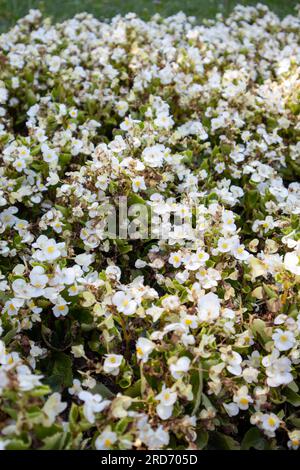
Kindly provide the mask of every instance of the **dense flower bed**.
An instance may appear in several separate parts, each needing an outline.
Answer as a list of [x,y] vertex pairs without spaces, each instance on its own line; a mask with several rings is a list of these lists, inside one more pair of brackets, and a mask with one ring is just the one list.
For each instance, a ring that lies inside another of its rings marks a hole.
[[[237,7],[227,20],[221,18],[199,25],[182,13],[166,19],[156,16],[148,23],[131,14],[102,23],[86,13],[55,26],[34,9],[0,39],[0,206],[0,304],[0,448],[13,449],[250,449],[298,448],[300,444],[299,392],[300,354],[300,228],[300,120],[300,17],[295,15],[281,20],[260,4],[255,8]],[[165,236],[109,237],[105,230],[106,219],[102,210],[107,200],[119,211],[120,196],[145,208],[163,221]],[[174,234],[169,214],[184,216],[191,208],[195,229],[188,237],[185,224]]]

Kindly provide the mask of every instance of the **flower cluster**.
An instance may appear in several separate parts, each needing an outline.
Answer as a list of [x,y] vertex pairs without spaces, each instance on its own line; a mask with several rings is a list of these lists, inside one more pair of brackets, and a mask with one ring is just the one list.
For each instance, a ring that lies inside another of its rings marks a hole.
[[[299,392],[300,360],[300,103],[300,17],[295,14],[281,20],[263,5],[252,7],[237,6],[228,19],[220,17],[199,25],[182,13],[165,19],[157,15],[147,22],[132,14],[102,22],[85,13],[57,25],[33,9],[0,39],[0,396],[0,449],[267,449],[300,448]],[[119,198],[126,198],[129,210],[125,222],[135,236],[109,236],[105,206],[120,213]],[[137,204],[161,223],[146,238],[133,210]],[[183,222],[174,225],[172,217]]]

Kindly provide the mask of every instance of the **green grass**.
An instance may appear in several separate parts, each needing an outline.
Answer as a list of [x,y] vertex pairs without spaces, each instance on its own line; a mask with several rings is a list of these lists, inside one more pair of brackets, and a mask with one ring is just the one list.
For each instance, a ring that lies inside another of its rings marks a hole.
[[[0,0],[0,31],[5,31],[16,22],[17,19],[25,15],[30,8],[40,8],[45,14],[53,17],[58,20],[69,18],[79,12],[86,11],[92,13],[98,18],[109,18],[119,13],[124,14],[131,11],[135,12],[146,19],[157,12],[164,16],[170,15],[182,10],[187,14],[195,16],[199,19],[214,17],[217,12],[228,15],[235,5],[239,3],[245,5],[254,5],[258,2],[255,0],[188,0],[184,1],[180,0],[64,0]],[[294,7],[299,4],[299,0],[261,0],[261,2],[267,5],[281,17],[294,11]]]

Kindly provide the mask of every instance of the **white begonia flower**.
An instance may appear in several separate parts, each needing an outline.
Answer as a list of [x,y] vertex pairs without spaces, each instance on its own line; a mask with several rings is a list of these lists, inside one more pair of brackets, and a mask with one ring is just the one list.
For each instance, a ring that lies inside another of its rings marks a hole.
[[52,166],[54,166],[56,165],[58,161],[58,157],[55,151],[49,147],[46,143],[43,143],[41,146],[41,150],[43,155],[43,159],[44,161]]
[[73,385],[67,389],[70,395],[78,395],[82,390],[82,388],[80,380],[76,379],[73,380]]
[[92,424],[95,422],[95,413],[98,413],[102,411],[110,404],[110,400],[103,400],[102,396],[98,394],[93,394],[89,392],[85,391],[81,391],[78,395],[79,399],[83,401],[84,401],[83,410],[85,418]]
[[280,351],[286,351],[292,348],[293,348],[296,343],[296,341],[294,335],[291,331],[285,331],[281,329],[277,328],[272,336],[272,338],[274,342],[275,348],[279,350]]
[[41,235],[32,246],[35,248],[39,248],[33,253],[33,257],[39,261],[53,261],[60,257],[61,257],[61,250],[65,248],[65,243],[58,243],[53,239],[48,239],[45,235]]
[[3,312],[6,312],[11,316],[17,315],[18,312],[21,307],[23,307],[24,303],[24,300],[22,299],[13,298],[5,302],[3,310]]
[[285,255],[284,260],[284,265],[287,270],[294,274],[298,276],[300,276],[300,256],[299,252],[293,251],[295,252],[290,252]]
[[143,260],[139,259],[135,261],[135,267],[138,269],[143,269],[146,265],[147,267],[147,263]]
[[250,404],[253,403],[253,399],[251,397],[248,393],[248,389],[247,386],[242,386],[242,387],[238,389],[236,393],[234,395],[233,400],[241,410],[246,410],[248,409]]
[[111,449],[113,445],[117,442],[118,438],[117,434],[116,433],[109,430],[105,431],[103,431],[97,438],[95,441],[95,448],[98,450],[104,450]]
[[137,358],[143,362],[147,362],[149,356],[155,348],[155,343],[154,343],[146,338],[140,337],[137,342],[136,345],[136,350]]
[[221,253],[226,253],[230,252],[233,247],[233,242],[231,238],[229,238],[221,237],[218,241],[218,251]]
[[141,190],[145,190],[147,189],[146,186],[144,179],[142,176],[136,176],[132,181],[132,188],[135,193],[139,192]]
[[181,323],[187,327],[188,328],[194,329],[198,327],[199,323],[199,320],[197,316],[195,315],[194,315],[184,314],[181,319]]
[[246,261],[249,257],[250,256],[249,252],[245,250],[245,246],[243,245],[239,245],[233,249],[232,252],[235,258],[241,261]]
[[84,346],[83,344],[79,344],[71,347],[71,351],[72,355],[76,358],[86,357],[85,353]]
[[185,268],[188,270],[195,271],[199,269],[200,267],[204,266],[206,262],[209,258],[209,255],[204,251],[198,248],[197,252],[184,258]]
[[17,172],[22,172],[26,167],[26,161],[23,159],[16,159],[13,163],[13,165]]
[[244,379],[247,383],[254,383],[258,381],[258,378],[259,370],[253,367],[247,367],[243,369],[242,375]]
[[0,104],[4,104],[7,101],[9,96],[8,91],[5,87],[1,86],[0,87]]
[[8,445],[10,441],[8,439],[6,440],[0,440],[0,451],[2,450],[6,450],[6,446]]
[[128,103],[126,101],[122,100],[120,100],[120,101],[116,103],[116,109],[119,115],[119,116],[124,117],[129,107]]
[[75,284],[71,286],[70,286],[68,290],[69,297],[70,296],[72,297],[78,295],[79,291],[80,293],[81,287],[76,284]]
[[262,429],[268,433],[270,433],[270,437],[272,437],[275,435],[275,431],[279,428],[281,422],[279,418],[273,413],[269,413],[271,414],[266,414],[262,415],[261,419]]
[[237,404],[232,402],[233,403],[227,403],[229,404],[223,403],[223,405],[227,413],[230,417],[237,416],[239,413],[240,408],[239,407]]
[[25,365],[21,365],[17,367],[17,377],[19,385],[20,390],[24,391],[28,391],[31,390],[36,387],[42,385],[40,381],[43,377],[42,375],[38,375],[32,374],[31,370]]
[[240,354],[235,351],[230,350],[226,352],[221,354],[221,358],[226,364],[226,369],[233,375],[237,376],[241,375],[242,371],[241,362],[242,364],[242,358]]
[[46,58],[46,62],[49,68],[49,71],[53,73],[57,72],[60,68],[61,64],[61,59],[60,57],[56,55],[52,56],[51,55],[47,55]]
[[164,420],[169,419],[172,414],[173,410],[173,406],[175,403],[177,399],[177,393],[168,388],[167,389],[164,384],[162,391],[155,397],[160,403],[156,406],[157,413],[160,418]]
[[263,366],[266,368],[267,384],[271,387],[277,387],[281,385],[286,385],[293,381],[293,377],[291,373],[291,363],[290,359],[284,356],[279,357],[280,355],[279,351],[275,348],[270,355],[263,358],[262,361]]
[[58,299],[57,297],[57,302],[53,308],[52,309],[54,316],[58,318],[62,316],[66,316],[67,315],[69,311],[68,302],[66,302],[63,298],[59,297]]
[[69,111],[69,116],[74,119],[76,119],[78,115],[78,110],[75,108],[71,108]]
[[175,252],[171,253],[169,258],[168,260],[171,265],[175,268],[179,268],[182,263],[182,257],[180,252]]
[[178,379],[182,378],[187,371],[189,370],[191,361],[188,357],[184,356],[179,358],[176,362],[171,364],[169,368],[172,376],[173,378]]
[[42,410],[45,414],[47,418],[46,421],[46,426],[51,426],[55,421],[56,417],[66,409],[68,403],[62,402],[61,398],[61,394],[56,392],[49,396],[49,397],[43,407]]
[[168,129],[172,127],[174,123],[174,121],[172,117],[167,113],[165,112],[160,112],[154,120],[155,127],[156,126],[160,128]]
[[133,315],[135,312],[137,308],[137,301],[133,300],[131,296],[122,291],[119,291],[114,294],[112,298],[112,302],[117,308],[118,312],[122,313],[125,315]]
[[41,266],[34,266],[29,275],[30,281],[32,286],[38,288],[44,288],[48,281],[48,277],[45,273],[45,269]]
[[113,375],[118,375],[119,373],[119,369],[123,359],[123,355],[111,354],[107,354],[105,357],[105,362],[104,360],[103,368],[104,372]]
[[165,155],[165,150],[166,150],[164,146],[160,144],[156,144],[156,145],[149,147],[145,148],[142,153],[142,158],[145,163],[149,166],[154,168],[161,167],[163,164],[164,159]]
[[6,350],[5,343],[1,340],[0,341],[0,364],[5,364],[6,362],[6,353],[7,355]]
[[176,401],[177,397],[177,393],[173,391],[171,390],[173,389],[167,388],[164,384],[163,387],[161,391],[155,398],[163,404],[163,405],[168,406],[173,406]]
[[300,447],[300,430],[296,430],[295,428],[295,430],[288,432],[289,440],[287,444],[289,449],[296,450]]
[[121,277],[121,270],[118,266],[112,265],[111,265],[106,268],[105,272],[108,278],[119,281]]
[[176,295],[170,295],[163,298],[162,303],[162,307],[167,310],[173,311],[179,309],[180,305],[180,301],[178,296]]
[[96,255],[92,254],[83,253],[79,255],[78,254],[75,258],[75,262],[79,265],[82,266],[83,271],[87,272],[88,271],[88,267],[93,263],[95,256]]
[[164,309],[155,305],[153,305],[153,306],[147,309],[145,313],[151,316],[154,322],[155,322],[160,318],[164,311]]
[[231,211],[224,211],[222,214],[222,219],[224,230],[227,232],[235,232],[236,230],[235,220],[235,216],[233,212]]
[[205,322],[210,323],[218,318],[220,313],[220,300],[216,294],[210,292],[210,293],[206,294],[199,299],[198,304],[198,317],[201,322]]

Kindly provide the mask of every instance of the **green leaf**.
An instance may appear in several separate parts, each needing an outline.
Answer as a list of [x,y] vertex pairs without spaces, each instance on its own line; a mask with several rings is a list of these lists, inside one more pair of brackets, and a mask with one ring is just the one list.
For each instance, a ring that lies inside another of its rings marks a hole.
[[225,450],[240,450],[240,446],[238,442],[236,440],[229,436],[220,432],[215,432],[212,437],[211,442],[216,449]]
[[132,246],[128,244],[128,242],[124,240],[119,240],[119,239],[115,241],[119,251],[121,254],[125,254],[133,250],[133,248]]
[[298,392],[299,390],[299,388],[295,381],[292,382],[287,385],[287,388],[293,390],[294,392]]
[[117,424],[115,429],[118,433],[122,434],[126,431],[127,427],[130,422],[130,418],[126,417],[121,419],[120,419]]
[[265,292],[270,299],[276,299],[278,298],[278,294],[272,289],[267,285],[264,282],[263,284],[263,288]]
[[202,403],[207,410],[211,410],[209,409],[215,410],[215,408],[207,396],[203,393],[202,394]]
[[12,438],[9,443],[6,447],[7,450],[27,450],[31,445],[31,438],[29,434],[27,433],[22,433],[21,435],[15,438]]
[[9,331],[2,339],[2,341],[6,344],[4,345],[8,345],[10,341],[14,338],[18,330],[19,329],[13,329]]
[[51,388],[47,385],[42,385],[30,391],[30,396],[36,397],[40,397],[51,393]]
[[205,430],[199,430],[197,433],[197,438],[195,442],[197,446],[198,449],[201,450],[206,446],[208,442],[209,436],[208,432]]
[[259,202],[260,195],[258,191],[254,190],[249,190],[251,191],[247,191],[245,195],[245,205],[247,208],[248,209],[252,209],[256,207],[258,200]]
[[6,447],[6,450],[26,450],[29,448],[30,444],[25,442],[20,439],[12,439]]
[[67,355],[60,352],[56,352],[52,354],[54,358],[54,363],[51,375],[47,381],[52,387],[70,387],[73,381],[72,366],[72,359]]
[[289,388],[285,388],[283,392],[283,394],[286,398],[286,401],[296,407],[299,407],[300,405],[300,395],[296,393],[296,392]]
[[47,437],[43,440],[44,444],[44,446],[40,449],[43,450],[61,450],[65,448],[68,441],[70,437],[69,433],[57,433],[53,435],[48,437]]
[[49,437],[54,435],[58,433],[62,433],[62,427],[57,424],[52,424],[54,425],[48,426],[39,425],[35,427],[35,434],[38,439],[43,441],[46,437]]
[[144,199],[140,196],[136,194],[131,193],[128,199],[128,207],[129,207],[135,204],[139,204],[144,205],[146,204]]
[[253,446],[256,450],[258,445],[259,446],[262,439],[262,435],[258,428],[254,427],[251,427],[245,434],[241,444],[241,450],[249,450]]
[[111,390],[102,383],[98,382],[97,382],[96,386],[91,390],[93,391],[91,392],[100,394],[104,399],[110,399],[114,397],[115,395]]
[[256,339],[258,339],[262,344],[263,345],[272,339],[270,337],[267,333],[268,329],[265,322],[263,320],[256,318],[253,322],[251,326],[251,329]]
[[141,391],[141,379],[137,380],[131,387],[127,388],[124,392],[124,394],[133,398],[134,398],[140,395]]
[[203,388],[203,377],[202,366],[201,361],[199,361],[198,370],[192,375],[191,382],[193,386],[193,393],[195,398],[194,401],[194,406],[192,411],[192,415],[195,415],[197,412],[201,403],[202,394]]

